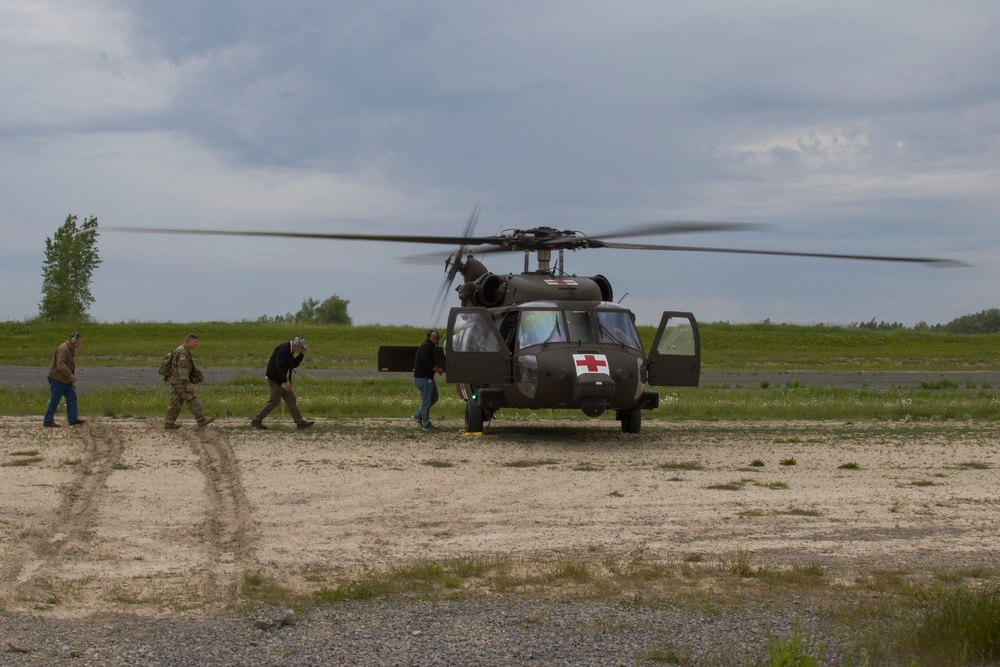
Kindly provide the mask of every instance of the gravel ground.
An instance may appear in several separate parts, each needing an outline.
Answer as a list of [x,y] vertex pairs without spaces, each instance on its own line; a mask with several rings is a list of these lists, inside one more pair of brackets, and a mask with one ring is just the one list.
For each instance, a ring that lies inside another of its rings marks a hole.
[[[206,619],[113,617],[70,620],[0,618],[0,630],[5,644],[2,662],[9,667],[28,665],[118,666],[291,665],[467,666],[486,665],[637,665],[669,665],[683,659],[688,664],[744,664],[759,657],[769,636],[790,637],[793,627],[789,612],[776,609],[728,615],[634,605],[620,606],[597,603],[557,603],[521,598],[435,602],[415,601],[338,603],[315,609],[298,620],[279,609],[259,610],[249,615]],[[824,664],[841,665],[846,647],[812,629],[814,620],[796,615],[801,627],[813,637],[813,646],[825,645]]]

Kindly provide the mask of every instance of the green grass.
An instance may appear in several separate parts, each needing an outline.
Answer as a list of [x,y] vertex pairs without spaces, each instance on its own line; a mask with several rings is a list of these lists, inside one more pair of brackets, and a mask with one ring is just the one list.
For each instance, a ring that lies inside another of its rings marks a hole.
[[[702,387],[667,389],[661,396],[660,408],[644,413],[644,420],[747,421],[778,420],[936,421],[993,420],[1000,418],[1000,394],[982,391],[905,389],[901,388],[869,389],[817,387],[793,390],[777,389],[747,391]],[[344,380],[312,379],[305,372],[296,382],[296,391],[303,413],[315,418],[410,417],[415,405],[416,392],[409,379],[396,376]],[[159,417],[166,409],[168,394],[166,386],[90,388],[82,385],[78,390],[82,414],[110,417]],[[268,399],[263,379],[249,378],[220,383],[206,382],[196,390],[209,414],[221,417],[251,418]],[[48,388],[41,382],[36,388],[0,389],[0,414],[12,416],[40,415],[48,402]],[[589,420],[574,410],[503,410],[498,413],[497,420],[532,419]],[[441,401],[433,408],[435,419],[464,419],[464,403],[452,386],[441,384]],[[611,410],[599,419],[614,420]]]
[[[378,345],[417,345],[423,338],[422,328],[409,326],[343,326],[295,325],[251,322],[167,323],[96,323],[75,325],[9,322],[0,323],[0,365],[48,365],[53,349],[74,329],[82,330],[84,338],[78,354],[81,363],[108,366],[156,366],[164,353],[180,344],[188,332],[198,333],[201,343],[195,357],[207,367],[256,367],[266,360],[277,342],[302,334],[309,342],[308,365],[318,368],[375,369]],[[700,323],[703,370],[866,370],[978,370],[995,368],[1000,357],[1000,334],[956,334],[910,330],[882,331],[821,325]],[[638,331],[648,348],[656,328],[642,325]],[[956,384],[943,381],[927,385],[928,390],[950,390]],[[799,389],[798,383],[787,383],[785,390]]]
[[198,333],[200,344],[194,355],[200,366],[254,368],[265,364],[276,344],[297,335],[303,335],[309,343],[308,366],[319,368],[375,369],[379,345],[418,345],[424,337],[423,330],[416,327],[382,326],[335,326],[246,323],[131,323],[66,325],[43,323],[3,322],[0,326],[0,365],[48,366],[54,349],[76,328],[83,333],[83,343],[77,351],[77,365],[118,366],[147,366],[155,369],[164,354],[182,343],[187,333]]
[[[198,332],[202,341],[195,356],[210,380],[198,389],[207,410],[218,416],[251,417],[263,403],[266,391],[260,378],[245,378],[222,384],[211,383],[212,367],[260,368],[279,341],[301,333],[310,343],[307,367],[375,370],[379,345],[416,345],[424,335],[418,327],[382,326],[300,326],[243,322],[239,323],[128,323],[79,325],[85,340],[78,352],[78,364],[84,373],[87,365],[155,367],[164,352],[179,344],[188,331]],[[710,323],[701,325],[703,370],[915,370],[974,370],[995,368],[1000,362],[1000,335],[966,335],[904,330],[885,332],[854,328],[822,326]],[[1000,395],[987,387],[969,389],[952,382],[931,382],[915,388],[842,388],[805,386],[798,382],[738,387],[660,388],[660,408],[644,414],[644,419],[726,420],[996,420],[1000,414]],[[409,380],[393,376],[361,380],[310,380],[308,368],[300,374],[296,388],[305,411],[315,417],[402,417],[412,413],[415,392]],[[42,323],[0,323],[0,365],[48,365],[53,349],[72,327]],[[158,417],[166,408],[165,388],[79,388],[85,413],[113,417]],[[0,415],[34,415],[43,411],[48,397],[43,381],[37,388],[0,390]],[[463,419],[463,404],[451,387],[442,384],[442,400],[435,408],[435,416],[446,419]],[[499,418],[542,418],[583,419],[576,411],[502,411]],[[655,329],[640,326],[641,335],[648,345]]]

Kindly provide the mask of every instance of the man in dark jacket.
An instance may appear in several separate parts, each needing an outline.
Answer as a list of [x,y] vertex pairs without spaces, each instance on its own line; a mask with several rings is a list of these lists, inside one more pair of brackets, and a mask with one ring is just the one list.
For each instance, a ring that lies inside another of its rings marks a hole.
[[433,428],[429,415],[430,407],[438,401],[438,392],[435,380],[435,375],[440,375],[444,370],[435,365],[434,352],[440,337],[438,332],[432,330],[427,332],[427,337],[419,347],[415,356],[414,365],[414,383],[420,393],[421,403],[419,410],[411,416],[418,422],[424,431]]
[[305,420],[298,409],[296,398],[291,385],[293,370],[301,364],[307,347],[305,340],[300,336],[296,336],[292,341],[284,342],[278,345],[273,352],[269,360],[266,371],[266,377],[270,391],[269,400],[256,416],[250,421],[253,428],[262,429],[268,428],[262,423],[265,417],[284,400],[287,407],[298,428],[303,429],[313,426],[315,422],[311,420]]
[[67,422],[73,426],[85,424],[85,420],[78,418],[78,410],[77,397],[75,390],[75,351],[82,343],[82,334],[75,332],[70,335],[68,340],[57,347],[48,371],[48,382],[50,386],[50,400],[42,422],[44,427],[56,427],[60,425],[54,421],[54,416],[61,399],[65,396],[67,413]]

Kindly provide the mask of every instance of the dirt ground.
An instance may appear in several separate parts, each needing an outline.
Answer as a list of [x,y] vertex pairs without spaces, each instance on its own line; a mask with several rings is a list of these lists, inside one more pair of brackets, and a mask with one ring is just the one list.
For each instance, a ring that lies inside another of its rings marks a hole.
[[243,572],[263,570],[285,581],[313,582],[309,573],[355,570],[416,559],[498,555],[537,557],[642,552],[649,558],[713,561],[744,548],[761,564],[821,563],[845,578],[858,568],[895,567],[932,571],[997,566],[998,443],[994,425],[984,423],[646,422],[640,435],[625,436],[614,421],[495,422],[482,437],[462,434],[460,423],[439,422],[439,429],[425,434],[408,420],[320,421],[312,430],[297,432],[290,421],[274,420],[270,431],[254,431],[243,420],[221,420],[204,430],[163,431],[161,420],[93,419],[83,427],[43,429],[38,418],[0,418],[0,612],[79,618],[107,610],[142,614],[209,613],[224,607]]

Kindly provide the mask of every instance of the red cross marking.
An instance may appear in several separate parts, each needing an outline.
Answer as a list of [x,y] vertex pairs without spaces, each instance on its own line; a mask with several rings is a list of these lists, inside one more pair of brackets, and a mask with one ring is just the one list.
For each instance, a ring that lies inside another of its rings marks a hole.
[[587,372],[599,372],[602,366],[606,373],[608,369],[608,363],[604,355],[599,355],[587,354],[585,355],[574,355],[574,360],[578,370],[585,368]]

